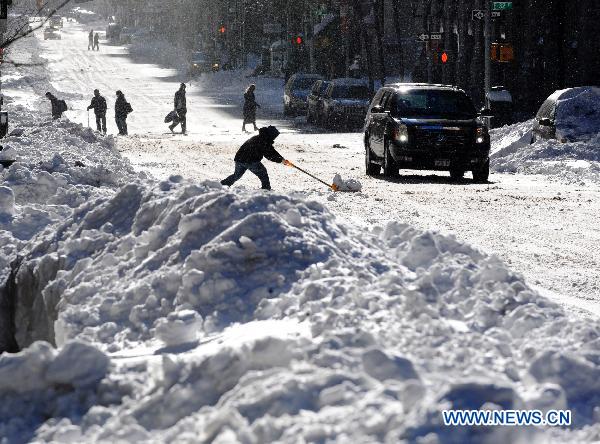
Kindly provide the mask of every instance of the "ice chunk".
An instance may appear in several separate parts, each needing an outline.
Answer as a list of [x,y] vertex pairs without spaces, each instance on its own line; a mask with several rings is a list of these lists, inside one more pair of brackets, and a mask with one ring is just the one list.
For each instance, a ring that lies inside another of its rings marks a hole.
[[195,341],[202,329],[202,318],[195,310],[182,310],[168,314],[168,318],[162,318],[158,321],[156,329],[156,336],[168,346],[178,345]]
[[73,341],[67,343],[60,351],[58,355],[49,366],[46,372],[46,379],[50,382],[78,387],[84,387],[93,385],[102,379],[106,374],[110,362],[105,353],[90,345],[77,341]]
[[0,216],[5,215],[11,216],[15,214],[15,198],[13,190],[10,187],[0,186]]
[[338,174],[336,174],[333,179],[333,183],[337,188],[338,191],[342,191],[355,192],[361,191],[362,185],[358,180],[354,179],[344,179]]

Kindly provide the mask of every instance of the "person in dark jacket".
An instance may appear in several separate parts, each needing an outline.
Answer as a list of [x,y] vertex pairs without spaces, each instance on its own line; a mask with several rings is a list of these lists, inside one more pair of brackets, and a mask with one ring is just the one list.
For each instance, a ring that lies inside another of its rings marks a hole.
[[51,111],[52,117],[54,120],[59,119],[64,111],[64,110],[61,106],[61,100],[57,99],[54,95],[49,92],[48,91],[45,95],[51,103]]
[[246,124],[252,123],[254,127],[254,131],[258,130],[256,123],[256,109],[261,107],[257,103],[255,97],[254,90],[255,92],[255,85],[251,84],[246,90],[244,94],[243,121],[243,132],[247,132],[245,128]]
[[95,88],[94,92],[94,96],[91,101],[91,104],[87,108],[87,110],[94,109],[94,112],[96,119],[97,130],[102,133],[106,134],[106,118],[107,104],[105,98],[101,96],[99,90]]
[[88,50],[92,49],[93,51],[94,41],[94,33],[93,29],[89,31],[88,38]]
[[95,33],[94,38],[93,49],[99,51],[99,34],[97,33]]
[[240,148],[236,154],[234,159],[235,163],[235,170],[233,174],[221,181],[221,184],[230,186],[242,177],[246,170],[249,170],[257,176],[261,180],[262,189],[271,189],[268,173],[265,167],[261,162],[262,158],[264,157],[273,162],[286,164],[288,162],[274,149],[273,144],[280,132],[273,126],[260,128],[259,134],[248,139]]
[[127,102],[123,93],[119,89],[116,93],[117,98],[115,104],[115,120],[119,131],[119,135],[127,135],[128,133],[126,120],[129,113],[133,111],[131,105]]
[[174,129],[178,124],[181,124],[182,134],[186,134],[186,116],[187,112],[186,97],[186,87],[185,83],[181,83],[179,90],[175,93],[174,102],[174,108],[177,114],[178,119],[174,119],[172,124],[169,127],[172,133]]

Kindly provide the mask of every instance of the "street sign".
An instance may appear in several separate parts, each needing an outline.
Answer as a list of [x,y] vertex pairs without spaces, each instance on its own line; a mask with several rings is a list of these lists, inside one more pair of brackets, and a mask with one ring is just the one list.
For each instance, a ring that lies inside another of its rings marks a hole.
[[417,39],[424,42],[431,40],[437,41],[438,40],[442,40],[442,34],[440,33],[433,33],[429,34],[425,33],[420,34],[422,35],[417,36]]
[[482,10],[472,10],[472,20],[482,20],[485,16],[485,12]]
[[492,2],[492,10],[495,11],[505,10],[509,10],[513,8],[513,3],[511,2]]
[[282,28],[281,24],[277,23],[266,23],[264,24],[263,25],[263,32],[266,34],[279,34],[282,32]]
[[501,11],[491,11],[491,17],[492,19],[496,18],[500,18],[502,16]]

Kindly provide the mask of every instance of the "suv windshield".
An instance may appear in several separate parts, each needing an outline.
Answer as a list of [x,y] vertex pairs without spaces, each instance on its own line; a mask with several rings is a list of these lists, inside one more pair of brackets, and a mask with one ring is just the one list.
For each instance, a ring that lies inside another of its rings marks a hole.
[[471,101],[464,93],[456,91],[438,90],[410,90],[396,95],[395,100],[391,107],[391,114],[396,117],[415,118],[431,117],[432,118],[464,118],[468,119],[475,118],[477,114]]
[[370,99],[369,89],[365,86],[359,85],[336,85],[333,89],[331,96],[333,98],[361,99]]
[[293,90],[309,90],[318,79],[314,78],[300,78],[295,80],[294,81],[292,87]]

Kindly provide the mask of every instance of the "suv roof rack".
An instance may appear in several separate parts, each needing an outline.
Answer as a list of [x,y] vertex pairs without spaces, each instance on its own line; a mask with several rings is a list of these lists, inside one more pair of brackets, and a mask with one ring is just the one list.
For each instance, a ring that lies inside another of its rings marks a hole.
[[432,83],[427,83],[419,82],[421,83],[403,82],[394,82],[396,83],[392,83],[384,85],[384,86],[393,87],[399,87],[403,86],[412,87],[428,87],[449,88],[459,90],[460,88],[455,85],[436,84]]

